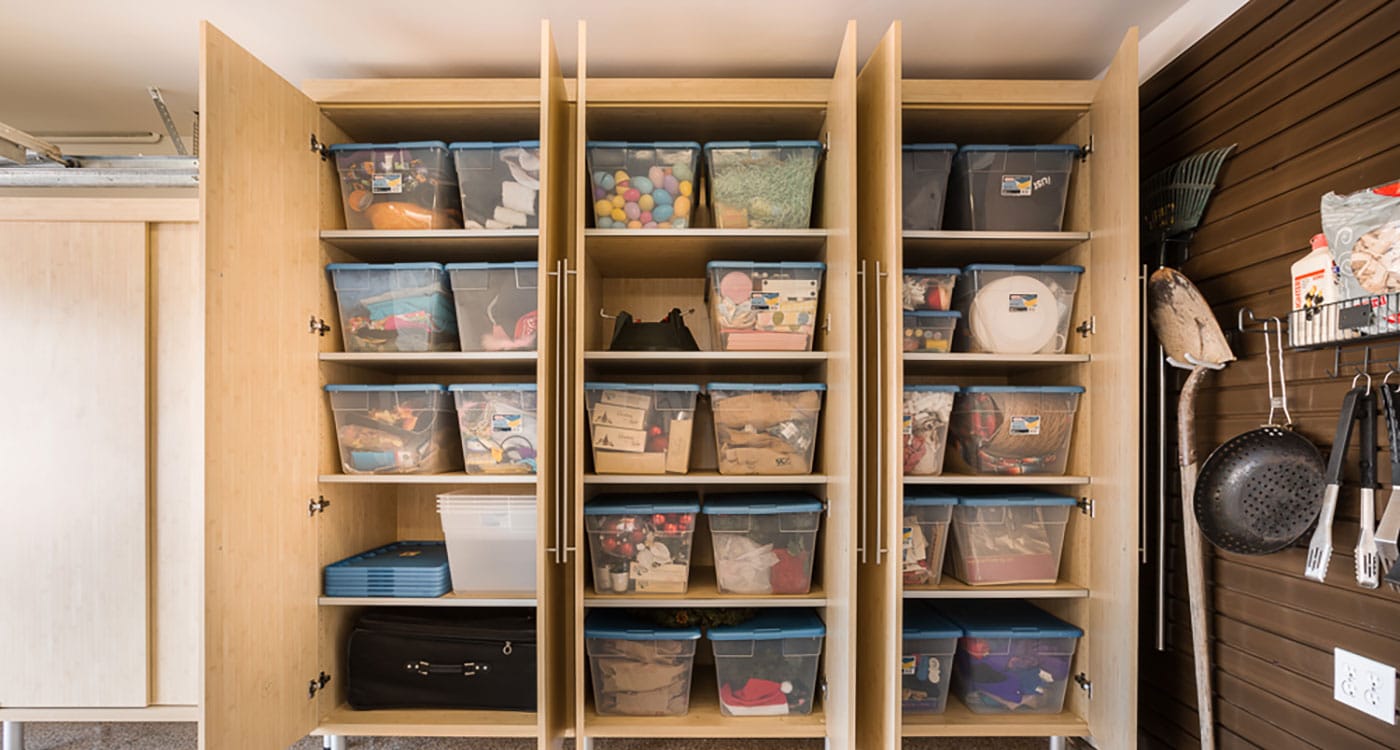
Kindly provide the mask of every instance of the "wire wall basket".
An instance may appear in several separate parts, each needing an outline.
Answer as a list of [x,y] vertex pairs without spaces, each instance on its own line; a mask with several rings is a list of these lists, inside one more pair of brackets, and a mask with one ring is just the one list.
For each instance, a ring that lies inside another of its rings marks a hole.
[[1349,299],[1296,310],[1289,313],[1288,324],[1290,347],[1297,349],[1306,349],[1383,337],[1400,336],[1400,292],[1389,293]]

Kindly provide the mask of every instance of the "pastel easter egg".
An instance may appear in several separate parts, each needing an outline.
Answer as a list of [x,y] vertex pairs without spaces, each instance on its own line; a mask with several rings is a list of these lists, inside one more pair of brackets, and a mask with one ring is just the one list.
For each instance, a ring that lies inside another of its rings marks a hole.
[[652,214],[653,218],[659,222],[666,222],[673,216],[673,209],[671,205],[658,205],[653,209]]
[[601,187],[594,187],[593,191],[593,195],[595,200],[599,200],[605,198],[609,192]]
[[642,210],[639,215],[639,219],[645,224],[653,221],[653,216],[652,212],[646,210]]
[[652,193],[653,200],[657,206],[670,205],[673,203],[673,194],[664,190],[657,190]]
[[641,222],[637,220],[632,220],[627,223],[627,229],[638,229],[642,228]]
[[611,228],[615,225],[613,221],[609,216],[601,216],[597,218],[596,223],[598,228],[603,229]]
[[647,178],[654,184],[659,184],[664,179],[665,171],[662,166],[657,165],[649,167]]
[[679,192],[681,196],[691,196],[693,191],[693,186],[691,181],[681,181],[679,184]]
[[693,179],[693,171],[688,162],[679,162],[673,165],[672,173],[677,180],[689,180]]
[[625,205],[626,201],[622,194],[612,196],[611,203],[614,208],[620,208]]
[[624,207],[624,212],[627,219],[632,220],[639,219],[641,212],[638,204],[629,201]]
[[688,217],[691,205],[690,197],[682,196],[676,198],[674,204],[674,209],[676,217]]
[[596,186],[608,191],[613,188],[615,181],[612,175],[604,171],[595,172],[593,180]]
[[653,191],[654,183],[648,178],[639,176],[631,180],[631,187],[643,194],[647,194]]
[[625,200],[630,203],[634,203],[638,201],[642,193],[637,188],[630,188],[623,193],[623,195]]
[[661,185],[665,190],[673,195],[677,194],[679,191],[679,180],[673,175],[666,175]]
[[594,207],[595,215],[600,216],[609,216],[613,208],[612,202],[608,200],[598,200]]
[[647,221],[649,222],[644,222],[643,227],[649,229],[653,229],[658,228],[658,223],[653,221]]
[[627,218],[626,214],[622,208],[614,208],[609,215],[614,222],[625,222]]
[[622,170],[619,170],[614,173],[613,177],[616,185],[621,185],[628,182],[630,178],[627,172]]
[[653,196],[649,194],[643,194],[639,200],[639,206],[645,211],[651,210],[655,205],[655,200]]
[[680,229],[686,228],[688,225],[688,220],[683,217],[674,217],[672,221],[673,228]]

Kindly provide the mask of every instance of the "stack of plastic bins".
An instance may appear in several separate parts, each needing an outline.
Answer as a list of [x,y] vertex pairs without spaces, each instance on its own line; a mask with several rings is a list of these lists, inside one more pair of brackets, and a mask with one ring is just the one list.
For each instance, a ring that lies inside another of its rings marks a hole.
[[537,509],[535,496],[476,496],[463,493],[446,493],[437,496],[437,505],[446,541],[454,593],[466,595],[485,593],[533,593],[536,589],[536,565]]
[[688,384],[636,384],[601,382],[585,382],[585,391],[594,468],[598,474],[643,474],[688,473],[695,409],[700,387]]
[[957,501],[955,496],[940,492],[906,487],[904,495],[902,542],[902,574],[905,587],[934,586],[941,582],[950,521]]
[[462,469],[462,457],[457,447],[457,423],[454,410],[445,386],[428,384],[368,385],[332,385],[325,386],[331,400],[343,470],[346,474],[432,474]]
[[981,495],[961,494],[953,511],[951,554],[954,574],[968,585],[1026,584],[1051,584],[1057,581],[1068,516],[1075,503],[1074,498],[1042,492],[1025,492]]
[[498,384],[454,384],[448,387],[455,399],[466,471],[473,474],[536,474],[538,461],[537,402],[536,384],[532,383],[502,383]]
[[708,635],[714,650],[721,713],[726,716],[775,716],[792,714],[805,715],[811,713],[817,697],[817,673],[825,631],[824,623],[812,609],[765,610],[743,624],[709,627]]
[[597,496],[585,504],[583,509],[591,556],[595,592],[620,594],[637,593],[685,593],[688,587],[692,545],[700,506],[698,494],[692,492],[643,495],[610,494]]
[[960,148],[953,161],[953,172],[949,182],[945,225],[951,230],[1056,232],[1061,230],[1070,178],[1079,147],[1072,145],[1009,146],[1005,145],[968,145]]
[[584,630],[592,680],[594,710],[600,715],[653,716],[680,716],[688,712],[696,644],[701,636],[699,628],[666,628],[629,616],[622,611],[605,609],[590,611],[585,619]]
[[952,689],[971,712],[982,714],[1034,713],[1051,714],[1062,711],[1074,653],[1082,630],[1022,600],[946,600],[936,608],[964,631],[954,658]]
[[960,627],[917,600],[905,600],[902,637],[901,673],[903,698],[902,709],[905,714],[939,714],[944,712],[951,681],[951,673],[958,640],[964,634]]
[[711,535],[718,589],[721,594],[757,595],[801,595],[809,592],[823,505],[815,496],[793,492],[716,494],[707,496],[703,508]]
[[709,383],[707,387],[713,412],[719,473],[727,475],[770,475],[807,474],[812,472],[824,385],[808,383],[765,384]]
[[957,150],[956,145],[948,143],[904,144],[902,152],[903,229],[928,231],[942,229],[946,193],[954,155]]
[[733,141],[707,143],[704,148],[708,163],[710,196],[715,228],[725,229],[807,229],[810,225],[816,176],[822,152],[820,141],[777,141],[765,142]]
[[333,263],[328,265],[336,292],[344,346],[346,352],[406,352],[451,351],[458,349],[458,331],[456,317],[444,267],[437,263],[395,263],[391,264]]

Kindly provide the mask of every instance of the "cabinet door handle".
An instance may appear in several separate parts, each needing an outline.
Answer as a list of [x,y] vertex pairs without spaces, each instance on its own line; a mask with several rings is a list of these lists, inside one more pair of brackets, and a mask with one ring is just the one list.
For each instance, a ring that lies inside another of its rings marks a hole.
[[553,460],[554,476],[551,488],[555,514],[552,532],[554,545],[549,549],[556,564],[563,564],[562,534],[563,526],[563,490],[565,479],[565,455],[567,451],[564,429],[567,411],[563,402],[563,393],[568,388],[563,379],[564,358],[566,350],[564,339],[568,330],[564,322],[564,284],[563,261],[556,261],[555,268],[549,275],[554,277],[554,295],[558,313],[555,317],[559,326],[555,333],[554,346],[555,361],[554,366],[556,402],[555,407],[555,443]]
[[[569,344],[572,319],[572,306],[569,280],[576,272],[569,268],[568,259],[560,260],[562,294],[561,317],[563,324],[561,340],[562,356],[561,402],[564,408],[560,412],[562,423],[560,434],[567,435],[569,422],[574,417],[573,410],[572,364]],[[572,522],[569,499],[572,482],[572,450],[560,450],[561,480],[560,502],[561,510],[559,521],[563,564],[567,564],[577,548],[569,545],[569,532]]]
[[884,430],[883,377],[884,363],[883,358],[885,326],[883,319],[883,281],[889,274],[882,270],[881,262],[877,260],[875,264],[874,292],[875,312],[875,372],[876,456],[874,466],[876,482],[876,510],[874,519],[876,552],[875,564],[880,566],[887,551],[885,544],[885,521],[883,514],[885,488],[883,479],[886,468],[884,464]]
[[[868,313],[866,306],[866,261],[861,260],[857,272],[858,284],[857,288],[859,323],[857,327],[859,362],[858,387],[860,391],[859,410],[859,422],[864,424],[869,413],[867,343],[866,339],[869,334]],[[859,441],[856,489],[859,495],[858,541],[857,548],[860,564],[867,564],[868,508],[867,465],[869,436]]]

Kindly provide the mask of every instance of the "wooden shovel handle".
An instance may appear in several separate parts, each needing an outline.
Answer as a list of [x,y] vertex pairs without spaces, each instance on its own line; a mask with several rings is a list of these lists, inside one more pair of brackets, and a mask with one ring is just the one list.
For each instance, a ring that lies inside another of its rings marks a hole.
[[1181,461],[1181,498],[1184,554],[1187,564],[1188,594],[1191,624],[1201,750],[1215,750],[1214,732],[1212,674],[1208,625],[1208,602],[1205,583],[1205,564],[1202,538],[1194,510],[1194,494],[1198,470],[1194,440],[1195,402],[1206,368],[1198,367],[1192,370],[1183,386],[1178,404],[1178,436]]

